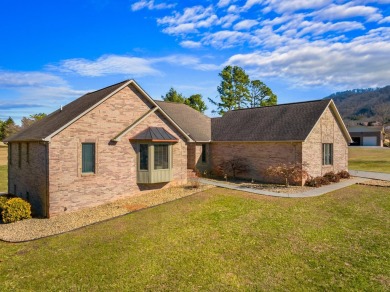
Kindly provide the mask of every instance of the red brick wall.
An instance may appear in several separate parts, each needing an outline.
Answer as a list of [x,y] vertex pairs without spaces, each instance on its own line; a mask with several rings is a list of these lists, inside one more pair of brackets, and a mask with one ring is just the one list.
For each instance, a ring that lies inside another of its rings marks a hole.
[[[150,116],[127,134],[117,144],[109,141],[144,114],[153,106],[132,87],[126,87],[74,123],[54,137],[50,144],[50,214],[54,215],[66,211],[73,211],[78,209],[97,205],[107,202],[134,195],[145,189],[166,187],[170,185],[186,183],[187,177],[187,152],[186,145],[181,134],[160,114],[156,112]],[[129,139],[149,126],[164,127],[167,131],[180,139],[179,143],[173,145],[173,181],[169,183],[150,186],[145,187],[136,183],[137,160],[135,148],[135,144],[130,143]],[[96,142],[96,173],[92,175],[81,175],[81,142]]]
[[265,172],[268,167],[274,165],[281,163],[301,163],[301,143],[289,143],[251,142],[211,142],[211,166],[214,171],[223,160],[228,160],[234,157],[246,158],[249,163],[250,173],[240,175],[240,177],[247,178],[252,178],[261,181],[270,181],[270,178],[266,177]]
[[199,170],[197,171],[204,172],[205,170],[209,170],[210,166],[210,144],[205,142],[206,146],[206,162],[202,162],[202,144],[204,143],[196,143],[192,142],[187,144],[188,145],[187,152],[188,152],[187,159],[187,165],[188,169]]
[[[8,192],[28,200],[31,204],[33,214],[37,216],[45,216],[47,181],[47,173],[46,144],[42,142],[24,142],[20,143],[14,142],[8,144],[9,152],[12,156],[9,157],[8,182]],[[27,143],[29,146],[29,159],[27,159]],[[19,146],[21,147],[20,164],[19,163]]]

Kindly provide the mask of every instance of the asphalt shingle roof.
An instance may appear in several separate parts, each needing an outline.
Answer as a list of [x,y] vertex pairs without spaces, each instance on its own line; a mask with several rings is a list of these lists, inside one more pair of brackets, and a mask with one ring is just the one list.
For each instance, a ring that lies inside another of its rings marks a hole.
[[155,100],[159,107],[177,124],[195,141],[203,141],[203,142],[211,140],[211,122],[210,118],[190,107],[184,104],[169,102],[159,101]]
[[212,141],[304,141],[324,111],[329,104],[331,100],[319,100],[317,101],[303,102],[264,107],[229,111],[223,117],[211,119],[212,131]]
[[[328,99],[315,101],[286,104],[274,106],[228,111],[222,118],[210,118],[184,104],[154,100],[158,106],[186,133],[195,141],[203,142],[210,141],[304,141],[330,102]],[[30,141],[40,141],[48,137],[65,126],[70,122],[95,105],[129,81],[124,81],[84,95],[37,122],[28,128],[5,140],[5,142]]]
[[55,132],[60,129],[74,119],[110,94],[119,88],[129,80],[124,81],[93,92],[88,93],[68,104],[63,107],[62,110],[59,109],[55,111],[41,120],[36,122],[29,127],[12,136],[5,140],[5,142],[28,141],[41,141]]

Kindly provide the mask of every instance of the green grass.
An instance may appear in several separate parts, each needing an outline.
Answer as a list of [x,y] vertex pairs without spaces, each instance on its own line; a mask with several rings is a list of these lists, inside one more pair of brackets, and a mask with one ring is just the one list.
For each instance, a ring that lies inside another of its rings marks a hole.
[[389,189],[365,186],[354,186],[324,196],[304,199],[288,199],[264,197],[216,188],[193,196],[58,236],[20,244],[0,243],[0,280],[2,291],[27,290],[51,291],[56,290],[86,290],[90,291],[111,290],[117,291],[160,290],[194,291],[247,290],[347,290],[388,291],[390,287],[390,200]]
[[390,149],[386,148],[380,149],[378,148],[372,149],[356,147],[349,147],[349,169],[369,171],[390,173]]

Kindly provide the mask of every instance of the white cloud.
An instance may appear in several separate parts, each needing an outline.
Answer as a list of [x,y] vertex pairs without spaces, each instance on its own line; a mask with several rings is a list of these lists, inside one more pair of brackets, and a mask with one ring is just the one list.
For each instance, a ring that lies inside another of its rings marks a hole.
[[150,10],[153,10],[158,9],[156,10],[163,9],[167,9],[172,8],[176,6],[176,4],[170,4],[164,3],[156,4],[155,5],[154,0],[147,1],[145,0],[141,0],[131,5],[131,10],[133,11],[137,11],[146,8]]
[[235,14],[228,14],[222,17],[221,17],[219,21],[222,27],[223,28],[227,28],[231,27],[232,23],[238,19],[239,19],[239,15]]
[[390,67],[386,61],[390,53],[390,28],[373,29],[364,37],[359,37],[348,43],[344,43],[338,42],[331,44],[325,41],[316,41],[293,48],[286,46],[281,47],[273,51],[258,51],[248,54],[238,54],[231,57],[225,64],[233,64],[244,66],[249,72],[257,77],[269,77],[282,78],[293,84],[299,86],[346,85],[354,88],[358,87],[383,86],[388,84],[388,76],[390,76]]
[[321,35],[328,32],[332,31],[339,32],[345,32],[355,30],[363,30],[366,28],[359,22],[353,21],[349,21],[333,23],[327,22],[328,23],[319,22],[315,22],[303,21],[301,27],[304,27],[298,32],[297,33],[298,38],[307,34],[311,34],[315,36],[317,35]]
[[185,48],[199,48],[203,45],[199,42],[192,41],[190,40],[186,40],[188,41],[184,41],[180,42],[180,45]]
[[104,55],[96,60],[78,59],[70,59],[62,61],[59,67],[60,70],[64,72],[71,72],[83,76],[89,76],[93,77],[116,74],[124,74],[130,76],[135,76],[156,75],[160,72],[151,67],[151,62],[146,59],[128,56],[108,55]]
[[176,26],[170,26],[166,28],[163,29],[163,32],[168,34],[177,35],[182,34],[195,33],[199,31],[195,28],[195,24],[193,23],[183,23],[185,24],[180,24]]
[[265,2],[265,0],[247,0],[244,6],[243,5],[243,10],[248,10],[254,6],[255,5],[261,4]]
[[384,18],[379,21],[380,24],[385,23],[390,23],[390,16],[388,16]]
[[35,86],[54,85],[52,84],[60,85],[64,85],[66,82],[60,77],[52,74],[33,71],[28,72],[28,71],[23,72],[7,71],[0,71],[0,87],[26,87]]
[[173,65],[186,67],[190,67],[190,68],[202,71],[206,71],[215,70],[219,69],[219,66],[214,64],[204,63],[201,62],[200,58],[192,56],[186,55],[181,55],[175,54],[177,55],[173,55],[157,58],[156,58],[149,60],[153,63],[167,63]]
[[228,10],[227,8],[228,13],[238,13],[240,11],[239,7],[235,5],[230,5],[232,6],[229,6]]
[[64,60],[57,66],[50,65],[46,68],[67,73],[73,73],[82,76],[95,77],[111,75],[124,75],[131,78],[134,77],[160,75],[164,73],[153,66],[160,63],[170,64],[176,66],[190,67],[190,68],[203,71],[208,70],[213,70],[218,67],[213,64],[205,64],[197,57],[185,55],[171,55],[163,57],[153,58],[148,59],[129,56],[109,55],[105,55],[95,60],[79,59],[72,59]]
[[234,25],[233,29],[236,30],[246,30],[250,29],[255,26],[259,23],[257,20],[246,19],[246,20],[241,21]]
[[184,9],[183,13],[176,12],[171,16],[166,16],[162,18],[157,19],[157,23],[160,25],[166,26],[163,30],[165,33],[174,35],[179,34],[193,33],[198,31],[197,28],[207,28],[212,26],[218,22],[218,17],[214,13],[212,5],[208,7],[198,6],[187,8]]
[[318,19],[335,20],[352,18],[357,17],[363,17],[369,21],[377,21],[382,19],[382,15],[378,12],[378,8],[370,6],[354,5],[352,1],[352,3],[348,3],[341,5],[332,4],[311,14]]
[[206,36],[202,39],[202,43],[204,43],[220,49],[229,48],[246,41],[249,41],[252,37],[250,34],[236,31],[232,31],[224,30],[223,31],[219,31],[208,35]]
[[314,9],[319,9],[332,2],[331,0],[291,0],[287,1],[273,0],[268,0],[264,2],[268,5],[267,6],[263,11],[263,12],[267,13],[273,10],[279,13],[291,12],[303,10]]
[[228,6],[230,4],[231,0],[221,0],[217,3],[217,7],[221,7],[220,8]]

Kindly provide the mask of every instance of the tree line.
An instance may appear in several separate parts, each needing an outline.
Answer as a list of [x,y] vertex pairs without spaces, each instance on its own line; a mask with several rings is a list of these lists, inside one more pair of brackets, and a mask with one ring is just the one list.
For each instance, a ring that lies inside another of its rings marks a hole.
[[17,125],[11,117],[10,117],[4,121],[0,120],[0,141],[15,134],[21,130],[22,130],[28,127],[34,123],[34,122],[39,120],[46,116],[47,115],[43,113],[39,113],[37,114],[33,114],[28,117],[23,117],[21,120],[21,126]]

